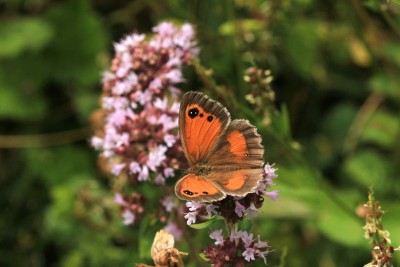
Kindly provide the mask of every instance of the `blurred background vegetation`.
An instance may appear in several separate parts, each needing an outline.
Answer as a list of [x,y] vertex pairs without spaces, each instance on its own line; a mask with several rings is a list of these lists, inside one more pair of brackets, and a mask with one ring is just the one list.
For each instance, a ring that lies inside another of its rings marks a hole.
[[[234,0],[228,1],[196,0],[136,1],[76,0],[2,0],[0,7],[0,266],[130,266],[134,263],[149,261],[148,248],[156,229],[149,231],[139,225],[128,227],[122,225],[110,186],[110,180],[97,167],[97,154],[87,143],[91,135],[90,114],[98,108],[101,91],[101,72],[109,67],[113,54],[113,43],[132,31],[147,32],[160,21],[190,22],[196,26],[202,65],[212,69],[217,84],[225,85],[218,90],[204,90],[227,106],[234,118],[247,118],[257,125],[266,149],[265,160],[278,166],[280,199],[276,202],[267,201],[253,226],[263,239],[269,240],[274,251],[269,255],[269,266],[277,265],[283,251],[287,251],[285,266],[362,266],[370,261],[370,246],[363,236],[363,219],[356,215],[357,207],[367,201],[368,188],[371,184],[386,213],[383,222],[395,246],[400,245],[400,176],[400,6],[397,1],[375,0],[328,1],[308,0]],[[274,80],[271,85],[276,94],[276,106],[280,111],[267,120],[244,99],[251,90],[243,79],[244,71],[251,66],[270,69]],[[182,88],[203,90],[204,86],[192,70]]]

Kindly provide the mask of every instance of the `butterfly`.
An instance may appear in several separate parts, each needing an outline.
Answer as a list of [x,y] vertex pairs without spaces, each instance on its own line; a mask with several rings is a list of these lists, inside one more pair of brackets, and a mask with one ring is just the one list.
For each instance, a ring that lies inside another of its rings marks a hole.
[[221,200],[228,195],[242,197],[251,192],[258,186],[258,181],[262,179],[262,167],[264,162],[263,157],[264,149],[261,143],[261,136],[257,133],[257,129],[246,120],[232,120],[229,111],[218,102],[211,99],[206,95],[200,92],[191,91],[184,94],[179,111],[179,132],[184,152],[189,164],[189,168],[184,176],[178,180],[175,186],[175,193],[180,199],[201,202],[211,202]]

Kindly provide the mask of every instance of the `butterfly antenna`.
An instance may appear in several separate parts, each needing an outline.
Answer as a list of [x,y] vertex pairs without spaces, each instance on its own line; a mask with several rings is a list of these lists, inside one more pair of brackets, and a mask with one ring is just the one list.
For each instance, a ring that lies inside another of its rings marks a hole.
[[172,185],[173,186],[169,186],[168,191],[167,190],[168,194],[171,194],[172,196],[172,191],[175,191],[173,190],[174,186]]

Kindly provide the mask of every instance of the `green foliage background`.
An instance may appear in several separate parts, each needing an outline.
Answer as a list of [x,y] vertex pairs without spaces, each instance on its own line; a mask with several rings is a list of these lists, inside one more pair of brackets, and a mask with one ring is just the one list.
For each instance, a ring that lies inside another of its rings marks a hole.
[[[340,1],[294,0],[243,0],[229,1],[197,0],[137,1],[73,0],[17,0],[0,2],[0,266],[130,266],[139,262],[150,262],[148,250],[156,230],[150,220],[133,227],[123,226],[113,199],[109,178],[99,172],[96,154],[87,142],[91,134],[90,115],[98,107],[101,90],[100,72],[108,68],[113,54],[112,44],[131,31],[147,32],[161,20],[193,23],[197,30],[202,64],[213,70],[213,76],[218,84],[225,85],[222,92],[206,91],[226,105],[235,118],[248,118],[257,125],[266,149],[266,161],[277,163],[279,177],[276,188],[281,192],[278,202],[266,201],[260,216],[253,224],[253,230],[272,243],[269,266],[278,266],[283,251],[287,251],[284,266],[361,266],[370,260],[370,246],[363,236],[363,219],[356,215],[356,207],[367,201],[368,187],[373,184],[376,196],[387,211],[383,221],[385,229],[390,231],[394,245],[400,245],[400,185],[399,181],[400,165],[400,4],[396,1],[362,0]],[[274,77],[272,86],[277,96],[277,106],[281,112],[271,118],[272,124],[268,126],[243,97],[249,92],[243,80],[243,71],[253,65],[271,70]],[[182,88],[202,90],[202,84],[192,75]],[[210,229],[204,229],[198,248],[204,248],[210,241],[207,236]]]

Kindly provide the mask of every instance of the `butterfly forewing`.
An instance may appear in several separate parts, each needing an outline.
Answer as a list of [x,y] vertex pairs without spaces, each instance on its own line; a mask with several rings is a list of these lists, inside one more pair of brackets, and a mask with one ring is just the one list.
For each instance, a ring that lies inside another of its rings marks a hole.
[[216,145],[221,135],[230,123],[230,116],[227,110],[219,103],[209,98],[205,95],[199,92],[188,92],[183,97],[180,109],[179,122],[179,130],[182,143],[185,153],[190,164],[193,165],[200,163],[206,158]]

